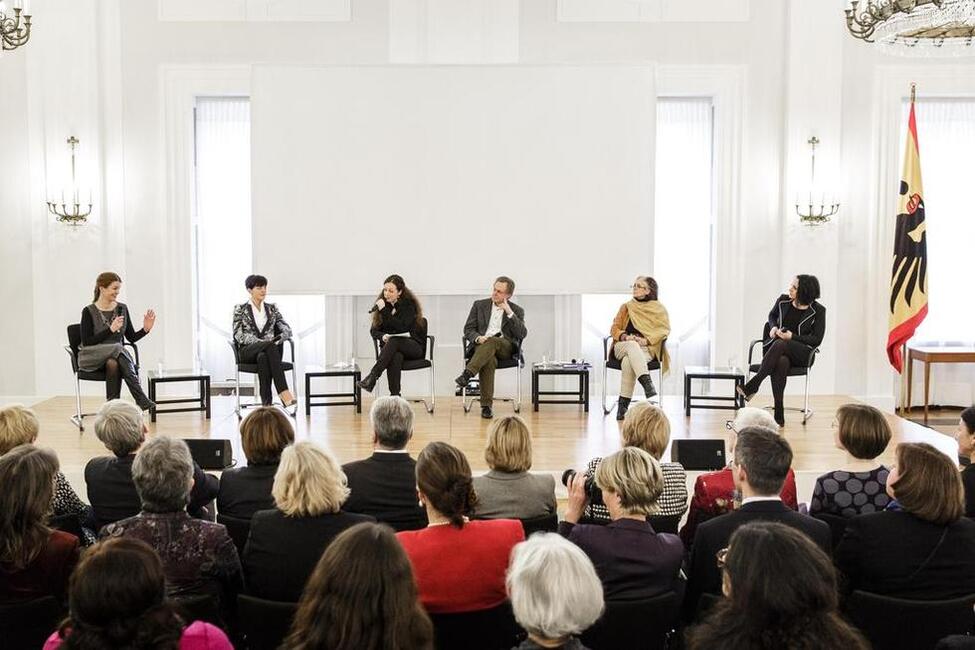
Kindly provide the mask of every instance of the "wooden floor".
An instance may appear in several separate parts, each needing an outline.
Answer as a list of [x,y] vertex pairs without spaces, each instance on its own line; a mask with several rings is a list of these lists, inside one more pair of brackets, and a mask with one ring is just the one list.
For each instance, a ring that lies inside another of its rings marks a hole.
[[[567,467],[582,467],[591,457],[610,453],[620,448],[619,427],[613,413],[605,417],[596,401],[587,415],[579,406],[543,405],[538,413],[532,412],[530,403],[524,401],[521,413],[533,432],[534,470],[559,474]],[[804,427],[799,413],[787,411],[784,433],[795,453],[794,467],[799,477],[800,500],[807,500],[815,476],[839,466],[845,455],[834,447],[833,421],[836,408],[852,399],[844,396],[819,396],[810,398],[815,414]],[[41,424],[40,444],[56,449],[65,475],[84,499],[83,468],[90,458],[108,453],[94,435],[92,417],[85,418],[86,428],[82,434],[69,420],[75,406],[73,397],[56,397],[33,405]],[[458,398],[438,398],[435,413],[427,414],[420,403],[415,405],[415,436],[408,449],[415,455],[430,440],[450,441],[466,453],[476,474],[487,469],[482,455],[490,422],[480,418],[477,407],[465,414]],[[342,463],[367,456],[371,451],[372,434],[368,423],[368,399],[360,416],[349,406],[314,408],[309,418],[301,412],[296,421],[297,440],[309,439],[325,445]],[[201,413],[161,414],[149,431],[185,438],[227,438],[233,442],[235,458],[244,461],[231,397],[213,397],[212,419],[206,420]],[[723,438],[726,434],[725,421],[733,416],[732,410],[695,410],[685,418],[680,398],[667,396],[662,404],[671,421],[672,438]],[[927,441],[955,458],[958,448],[952,437],[891,414],[894,440],[881,460],[891,462],[897,441]],[[83,399],[84,412],[95,412],[103,400],[97,398]],[[496,403],[495,416],[512,413],[511,403]],[[753,405],[765,406],[760,395]]]

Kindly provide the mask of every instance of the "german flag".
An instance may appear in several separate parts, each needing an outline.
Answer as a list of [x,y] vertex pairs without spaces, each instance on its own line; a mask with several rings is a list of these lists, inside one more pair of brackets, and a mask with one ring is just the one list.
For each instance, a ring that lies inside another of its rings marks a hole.
[[899,373],[903,370],[902,347],[913,335],[916,329],[925,318],[928,310],[926,224],[914,100],[914,87],[912,83],[910,110],[902,176],[900,184],[894,243],[889,310],[889,334],[886,348],[890,363]]

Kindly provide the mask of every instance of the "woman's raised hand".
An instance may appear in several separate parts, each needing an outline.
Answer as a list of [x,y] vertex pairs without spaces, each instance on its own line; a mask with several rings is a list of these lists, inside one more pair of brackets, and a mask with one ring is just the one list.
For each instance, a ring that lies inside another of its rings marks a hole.
[[156,316],[154,310],[150,309],[145,312],[143,323],[143,329],[147,334],[153,327],[155,322]]

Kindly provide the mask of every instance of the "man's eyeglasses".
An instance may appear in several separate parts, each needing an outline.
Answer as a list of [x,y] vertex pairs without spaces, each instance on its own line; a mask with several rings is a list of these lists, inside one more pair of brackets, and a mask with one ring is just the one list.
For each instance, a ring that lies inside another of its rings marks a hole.
[[632,286],[631,284],[631,289],[649,290],[649,287],[644,285],[634,284]]
[[716,562],[717,566],[720,570],[724,570],[726,566],[726,558],[729,550],[728,546],[717,551],[716,556]]
[[737,432],[737,430],[734,425],[734,420],[726,420],[725,424],[726,428],[726,429]]

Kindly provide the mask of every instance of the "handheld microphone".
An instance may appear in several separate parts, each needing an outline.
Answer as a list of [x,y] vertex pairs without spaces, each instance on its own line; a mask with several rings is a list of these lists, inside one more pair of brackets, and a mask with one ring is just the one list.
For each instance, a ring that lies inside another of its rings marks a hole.
[[374,304],[371,309],[366,313],[370,314],[379,311],[379,308]]

